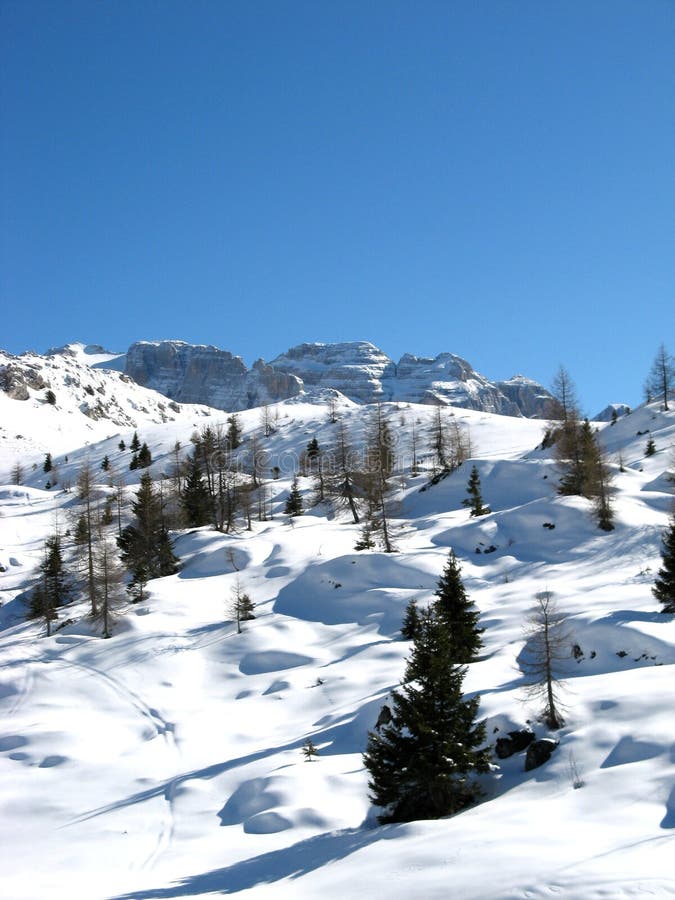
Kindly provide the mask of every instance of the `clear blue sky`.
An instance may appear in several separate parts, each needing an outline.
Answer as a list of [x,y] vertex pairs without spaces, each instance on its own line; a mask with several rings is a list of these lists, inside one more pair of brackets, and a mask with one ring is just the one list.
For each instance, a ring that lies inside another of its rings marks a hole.
[[490,378],[521,372],[548,384],[560,362],[570,371],[589,414],[611,401],[640,403],[642,384],[660,341],[675,352],[675,3],[671,0],[338,0],[47,0],[0,0],[0,252],[1,346],[15,353],[83,339],[123,350],[135,339],[177,338],[224,347],[252,362],[258,355],[270,359],[299,341],[371,340],[391,356],[455,351]]

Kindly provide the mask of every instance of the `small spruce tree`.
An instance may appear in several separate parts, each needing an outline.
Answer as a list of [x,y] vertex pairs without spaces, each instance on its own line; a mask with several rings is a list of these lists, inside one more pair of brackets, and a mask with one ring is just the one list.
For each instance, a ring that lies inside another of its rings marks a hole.
[[451,550],[435,592],[436,600],[434,604],[435,612],[439,620],[447,630],[451,657],[457,663],[468,663],[475,660],[483,644],[481,635],[485,629],[478,627],[479,612],[467,595],[461,576],[461,568],[453,550]]
[[120,452],[124,452],[126,449],[126,445],[125,440],[121,439],[118,445],[118,450],[119,448]]
[[150,466],[152,462],[152,458],[151,453],[146,443],[144,442],[141,447],[138,453],[137,462],[139,468],[146,468]]
[[645,457],[649,457],[653,456],[656,452],[656,446],[654,440],[650,437],[647,442],[645,450]]
[[477,467],[473,465],[467,487],[467,492],[469,496],[463,500],[463,505],[470,508],[470,516],[476,517],[488,514],[490,511],[489,507],[483,505],[483,500],[481,492],[481,486],[480,479]]
[[130,448],[133,453],[137,453],[141,447],[140,441],[138,437],[136,430],[133,435],[131,443]]
[[285,505],[285,514],[291,517],[296,517],[303,514],[303,507],[302,498],[298,486],[297,476],[294,476],[290,492]]
[[663,607],[662,613],[675,613],[675,514],[662,538],[662,564],[652,589],[653,594]]
[[302,751],[306,762],[312,762],[315,757],[318,756],[318,751],[311,738],[307,738],[303,746]]
[[420,613],[414,599],[411,599],[407,605],[401,629],[401,634],[405,640],[414,640],[418,630],[420,621]]
[[101,469],[104,471],[109,471],[110,467],[109,456],[105,455],[101,463]]
[[43,471],[46,473],[52,471],[53,466],[51,454],[47,452],[43,465]]

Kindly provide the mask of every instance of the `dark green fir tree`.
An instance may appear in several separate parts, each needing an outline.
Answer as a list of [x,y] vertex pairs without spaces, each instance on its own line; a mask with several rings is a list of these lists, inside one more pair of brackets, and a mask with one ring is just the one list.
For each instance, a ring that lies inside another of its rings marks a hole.
[[285,514],[291,517],[296,517],[303,514],[303,507],[302,498],[298,486],[297,476],[294,476],[290,492],[285,505]]
[[420,620],[420,612],[413,598],[407,605],[401,629],[401,634],[405,640],[414,640],[418,631]]
[[51,454],[47,452],[43,465],[43,471],[46,473],[52,471],[53,466]]
[[477,467],[473,465],[467,486],[467,492],[469,496],[463,500],[463,505],[470,508],[470,516],[476,517],[488,514],[490,511],[489,507],[484,505],[481,490],[481,483]]
[[146,443],[144,442],[139,450],[137,459],[138,463],[138,468],[146,468],[150,466],[152,462],[152,458],[151,453]]
[[133,435],[132,440],[130,444],[130,448],[133,453],[137,453],[140,449],[141,445],[136,430]]
[[663,536],[662,545],[662,564],[652,589],[653,594],[663,607],[662,612],[667,613],[675,613],[675,514]]
[[51,635],[51,622],[57,618],[57,608],[68,602],[71,598],[71,589],[62,554],[60,536],[55,534],[45,540],[43,561],[40,566],[41,576],[32,593],[30,607],[30,613],[31,617],[44,619],[47,630],[47,635]]
[[136,498],[132,503],[134,522],[123,529],[118,541],[122,560],[132,576],[129,590],[136,601],[144,600],[144,589],[147,582],[151,579],[173,574],[178,570],[178,560],[173,552],[172,543],[164,523],[161,500],[155,490],[149,473],[143,473]]
[[432,610],[423,614],[401,686],[392,693],[392,720],[378,731],[370,732],[363,762],[369,774],[370,800],[383,811],[378,816],[379,823],[398,822],[437,818],[455,813],[476,801],[482,792],[473,775],[489,771],[489,748],[485,747],[485,723],[476,721],[480,698],[465,699],[462,690],[466,669],[452,660],[448,630]]
[[453,550],[451,550],[447,561],[435,592],[436,600],[434,604],[435,613],[448,632],[449,650],[451,657],[455,662],[468,663],[475,660],[483,644],[481,635],[484,630],[478,626],[479,612],[467,595],[461,576],[461,568]]
[[199,527],[211,523],[213,519],[213,514],[211,498],[207,487],[203,479],[199,462],[195,454],[188,459],[188,469],[181,498],[181,504],[187,527]]

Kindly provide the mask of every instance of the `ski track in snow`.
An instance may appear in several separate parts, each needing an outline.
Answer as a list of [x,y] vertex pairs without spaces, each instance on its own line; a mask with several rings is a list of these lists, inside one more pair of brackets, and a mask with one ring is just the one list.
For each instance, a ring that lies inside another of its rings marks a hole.
[[[151,725],[155,732],[163,738],[163,744],[171,755],[174,767],[180,755],[178,744],[176,740],[174,724],[165,719],[155,707],[151,707],[141,696],[113,676],[92,665],[65,659],[62,655],[51,660],[59,666],[83,671],[100,680],[115,693],[117,697],[128,703],[138,712],[142,719]],[[176,773],[176,777],[167,779],[162,793],[165,801],[160,822],[158,826],[155,845],[150,853],[137,864],[138,869],[151,869],[161,855],[169,849],[173,836],[175,824],[174,805],[176,785],[180,777]]]

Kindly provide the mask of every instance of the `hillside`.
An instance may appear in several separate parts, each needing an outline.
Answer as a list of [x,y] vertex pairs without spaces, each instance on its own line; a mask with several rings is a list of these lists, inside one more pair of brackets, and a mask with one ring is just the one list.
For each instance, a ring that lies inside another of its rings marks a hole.
[[[6,480],[20,453],[26,483],[0,486],[0,838],[4,851],[0,892],[15,900],[80,897],[123,900],[237,894],[259,898],[346,898],[359,891],[396,898],[510,898],[675,896],[671,859],[675,837],[675,745],[673,736],[675,617],[661,614],[651,592],[662,534],[672,505],[672,485],[666,478],[675,435],[675,414],[644,406],[602,430],[602,442],[626,470],[616,474],[616,530],[599,532],[585,499],[556,496],[556,470],[549,452],[539,450],[544,422],[455,408],[455,420],[470,431],[474,457],[449,477],[428,488],[429,438],[436,410],[426,405],[386,403],[400,464],[393,526],[396,552],[354,551],[358,527],[318,506],[291,523],[282,513],[296,463],[311,437],[330,448],[337,432],[324,404],[297,397],[272,408],[275,433],[263,441],[269,464],[282,472],[270,485],[273,519],[227,536],[203,527],[174,533],[181,572],[150,583],[148,600],[127,607],[110,640],[102,640],[79,600],[60,613],[71,622],[47,639],[40,623],[25,620],[24,592],[35,578],[45,538],[76,504],[72,493],[44,489],[43,453],[52,451],[62,479],[73,480],[85,459],[97,466],[106,454],[133,490],[139,478],[117,446],[137,429],[152,451],[154,477],[167,470],[176,441],[188,449],[193,428],[226,420],[226,415],[203,407],[168,408],[166,398],[120,379],[120,373],[95,369],[87,386],[66,384],[68,357],[58,357],[47,373],[58,406],[43,403],[44,387],[22,401],[1,394],[0,472]],[[551,590],[566,613],[581,655],[566,668],[567,724],[555,736],[561,744],[545,766],[525,774],[522,754],[494,762],[482,803],[450,819],[377,827],[370,807],[361,755],[382,704],[399,681],[410,645],[399,638],[400,621],[409,598],[429,602],[451,546],[461,560],[464,583],[481,612],[486,647],[467,675],[465,690],[479,693],[489,742],[530,721],[539,737],[552,736],[536,719],[536,710],[523,702],[523,622],[538,591]],[[257,617],[238,634],[225,609],[238,579],[255,601]],[[471,465],[477,465],[490,515],[473,520],[462,506]],[[339,397],[338,415],[360,447],[370,410]],[[112,417],[92,420],[80,405],[107,397]],[[260,433],[260,409],[240,413],[245,439]],[[423,474],[409,474],[413,425],[419,442]],[[309,736],[319,749],[318,760],[306,764],[300,749]],[[645,458],[647,431],[658,452]],[[307,502],[311,480],[299,478]],[[575,790],[573,767],[584,784]]]

